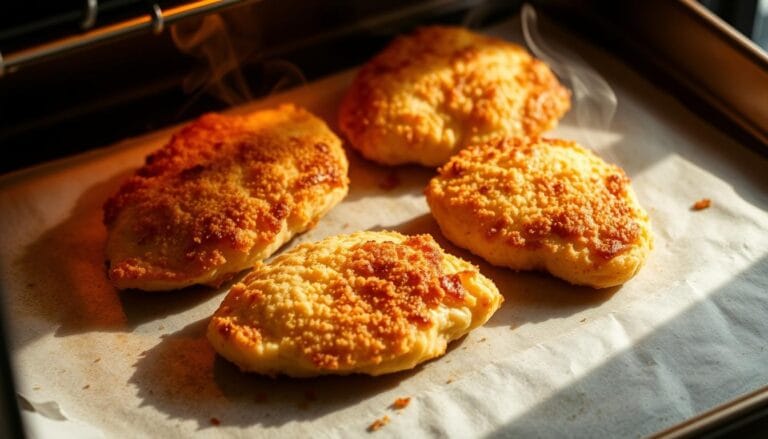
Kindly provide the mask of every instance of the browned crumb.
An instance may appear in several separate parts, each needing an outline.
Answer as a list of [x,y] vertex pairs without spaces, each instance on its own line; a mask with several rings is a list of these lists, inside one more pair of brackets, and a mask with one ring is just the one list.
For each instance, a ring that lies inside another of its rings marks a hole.
[[383,190],[388,191],[393,189],[400,185],[401,182],[399,177],[395,171],[391,171],[379,182],[378,186]]
[[584,318],[580,320],[580,324],[581,323],[587,322],[585,321],[588,319]]
[[[412,368],[414,364],[445,354],[445,342],[486,321],[504,299],[491,281],[481,275],[474,266],[443,251],[430,234],[404,236],[396,232],[365,232],[331,237],[319,242],[301,244],[268,264],[260,264],[240,282],[233,286],[208,325],[207,336],[215,348],[229,359],[232,352],[241,352],[232,358],[242,369],[264,374],[277,373],[299,377],[322,375],[358,373],[374,375]],[[452,319],[454,309],[461,310],[461,323],[444,323],[445,317]],[[278,356],[265,352],[274,343],[280,344]],[[318,388],[320,400],[327,399],[326,392]],[[309,386],[298,392],[296,404],[300,403],[302,394]]]
[[[360,362],[381,361],[382,356],[394,352],[401,356],[399,348],[410,341],[411,332],[403,329],[414,325],[421,330],[427,330],[434,325],[437,314],[432,311],[442,306],[463,306],[470,293],[462,284],[462,277],[471,278],[476,273],[465,271],[450,274],[443,272],[443,252],[430,235],[400,236],[401,242],[368,240],[354,243],[337,262],[338,270],[350,279],[334,283],[328,290],[338,310],[325,318],[332,324],[327,330],[321,320],[309,320],[305,323],[271,327],[279,327],[302,347],[302,355],[321,371],[341,371],[353,368]],[[256,269],[244,282],[234,285],[211,323],[211,332],[223,342],[236,339],[238,328],[233,322],[238,304],[253,296],[252,309],[270,313],[283,313],[282,309],[263,311],[267,307],[254,300],[264,296],[260,269],[268,270],[263,266]],[[301,264],[318,264],[314,256],[309,260],[302,258]],[[331,344],[323,341],[317,334],[323,334],[335,341]],[[276,322],[286,316],[274,314]],[[261,332],[255,332],[257,341],[262,338]],[[247,334],[255,334],[251,328]]]
[[[470,211],[489,241],[504,243],[516,251],[526,251],[550,245],[551,240],[567,239],[585,243],[590,251],[604,260],[609,260],[637,245],[642,239],[642,222],[640,213],[629,195],[630,181],[622,169],[604,163],[596,156],[572,141],[543,138],[505,138],[471,146],[452,157],[448,163],[439,169],[439,176],[432,179],[425,191],[430,206],[441,206],[451,212]],[[488,186],[491,173],[503,172],[505,181]],[[594,178],[588,178],[581,168],[587,166],[594,174]],[[525,198],[525,207],[509,200]],[[471,168],[474,172],[464,172]]]
[[478,341],[481,342],[481,343],[486,341],[488,339],[485,337],[482,338]]
[[387,415],[384,416],[376,420],[368,426],[367,431],[372,432],[376,431],[380,429],[389,423],[390,419]]
[[409,397],[405,397],[401,398],[397,398],[393,403],[391,407],[396,410],[401,410],[405,408],[410,404],[411,398]]
[[[147,156],[145,165],[138,169],[104,205],[104,222],[108,229],[107,258],[110,262],[108,276],[118,289],[137,288],[152,290],[174,289],[197,283],[218,285],[227,280],[228,276],[252,265],[252,258],[262,258],[276,239],[286,239],[293,234],[293,229],[302,230],[310,225],[326,202],[335,204],[338,198],[329,195],[346,193],[347,179],[346,161],[338,139],[322,121],[303,109],[289,105],[283,105],[274,110],[259,111],[246,115],[207,114],[177,131],[166,145]],[[284,233],[287,223],[290,234]]]
[[709,208],[711,205],[711,200],[707,198],[704,198],[697,201],[691,206],[691,210],[697,211]]
[[455,379],[451,378],[447,380],[446,379],[446,384],[449,384],[453,382],[454,380]]
[[101,361],[101,359],[102,358],[98,357],[93,361],[93,363],[97,363]]
[[81,389],[86,390],[90,388],[90,384],[88,384],[82,387],[84,388]]
[[361,68],[342,102],[339,117],[339,127],[353,146],[369,158],[389,165],[410,162],[433,166],[441,164],[455,151],[466,144],[490,135],[530,136],[551,129],[570,106],[570,95],[545,64],[532,58],[524,48],[499,39],[476,34],[462,28],[436,26],[422,28],[409,35],[398,38]]
[[214,417],[213,417],[211,418],[210,419],[210,423],[215,426],[219,426],[221,423],[221,422],[218,418]]
[[33,386],[32,389],[36,391],[41,389],[41,387],[39,386]]

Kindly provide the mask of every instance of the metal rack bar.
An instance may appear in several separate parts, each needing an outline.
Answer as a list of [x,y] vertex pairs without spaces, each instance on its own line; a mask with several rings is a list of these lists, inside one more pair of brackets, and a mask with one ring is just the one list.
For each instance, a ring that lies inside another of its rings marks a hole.
[[762,418],[761,425],[765,426],[768,421],[765,420],[768,415],[768,387],[764,387],[719,406],[699,415],[651,436],[652,439],[677,439],[697,437],[725,437],[741,429],[746,430],[751,422],[757,422]]
[[27,65],[95,44],[101,43],[145,31],[161,32],[164,26],[179,20],[193,16],[212,12],[230,6],[251,2],[256,0],[200,0],[162,10],[157,3],[153,4],[145,15],[130,19],[114,24],[92,29],[82,33],[6,54],[0,53],[0,77],[14,72],[23,66]]

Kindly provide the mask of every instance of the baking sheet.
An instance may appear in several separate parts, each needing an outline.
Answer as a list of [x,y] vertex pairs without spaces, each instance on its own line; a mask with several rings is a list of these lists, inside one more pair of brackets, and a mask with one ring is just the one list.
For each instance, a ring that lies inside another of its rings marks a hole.
[[[768,162],[735,143],[618,61],[557,28],[546,28],[545,36],[581,55],[606,78],[618,97],[618,110],[610,129],[588,130],[568,115],[555,134],[584,141],[625,168],[643,205],[649,210],[655,233],[655,248],[642,272],[623,287],[597,291],[571,286],[544,274],[515,272],[490,266],[444,241],[430,216],[421,191],[434,171],[416,167],[383,168],[350,153],[351,194],[312,230],[292,241],[287,247],[335,234],[367,229],[392,229],[407,233],[432,233],[447,250],[474,261],[499,286],[507,301],[488,324],[450,346],[447,355],[410,371],[376,378],[360,376],[276,380],[245,374],[215,355],[204,337],[205,324],[226,293],[203,288],[159,294],[115,291],[104,278],[102,203],[151,151],[163,145],[172,129],[0,179],[0,276],[23,415],[32,437],[186,437],[361,436],[373,420],[387,415],[391,421],[376,436],[640,436],[660,430],[768,382]],[[231,110],[236,113],[293,101],[335,124],[337,103],[354,73],[347,72]],[[488,30],[521,42],[517,19]],[[696,213],[689,209],[693,201],[711,197],[713,207]],[[397,397],[412,397],[409,407],[398,411],[389,407]]]

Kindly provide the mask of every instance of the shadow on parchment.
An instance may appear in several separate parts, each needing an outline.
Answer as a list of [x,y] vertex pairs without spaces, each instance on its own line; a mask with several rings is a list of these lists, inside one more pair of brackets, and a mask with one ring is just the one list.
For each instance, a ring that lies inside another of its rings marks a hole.
[[353,202],[374,195],[381,195],[389,197],[397,197],[409,193],[413,193],[415,188],[420,196],[422,190],[436,173],[435,169],[415,165],[385,166],[366,159],[346,144],[345,148],[350,164],[349,172],[350,182],[350,191],[344,202]]
[[[236,366],[217,355],[205,337],[207,319],[202,319],[174,333],[164,336],[158,344],[145,352],[134,366],[135,371],[128,382],[136,387],[141,406],[151,407],[174,419],[195,420],[199,429],[213,427],[213,418],[218,425],[245,427],[258,425],[267,427],[311,420],[362,402],[398,385],[419,373],[428,362],[408,371],[374,377],[364,375],[330,376],[312,378],[266,377],[255,374],[241,372]],[[448,352],[461,346],[465,338],[450,344]]]
[[485,325],[490,326],[508,326],[513,328],[528,322],[534,323],[555,318],[564,318],[589,308],[597,306],[609,299],[621,288],[620,286],[601,289],[572,285],[545,273],[531,272],[516,272],[507,268],[494,266],[468,251],[455,246],[443,236],[437,223],[430,214],[425,214],[406,222],[391,226],[377,228],[373,230],[393,230],[406,234],[431,234],[442,248],[448,252],[469,261],[480,268],[481,273],[493,280],[506,299],[503,305]]
[[[556,391],[518,416],[495,428],[486,438],[535,437],[647,437],[734,398],[763,387],[768,379],[768,326],[764,317],[768,312],[768,301],[765,293],[768,289],[768,256],[764,256],[723,284],[707,293],[680,313],[566,386],[559,386]],[[765,422],[744,423],[722,437],[765,437]]]
[[[217,292],[209,288],[195,287],[173,292],[150,293],[131,290],[119,292],[107,280],[104,251],[107,231],[102,223],[102,205],[132,172],[122,173],[96,184],[85,190],[66,219],[46,232],[41,237],[26,248],[21,258],[15,261],[15,267],[27,281],[22,294],[21,302],[31,314],[50,322],[59,323],[56,336],[62,336],[96,330],[127,331],[140,324],[183,311],[208,298]],[[20,331],[19,335],[22,339],[31,336]]]

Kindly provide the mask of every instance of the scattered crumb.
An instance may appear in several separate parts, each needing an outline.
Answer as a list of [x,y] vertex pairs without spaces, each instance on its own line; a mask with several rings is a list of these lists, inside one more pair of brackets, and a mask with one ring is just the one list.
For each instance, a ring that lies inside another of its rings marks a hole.
[[703,198],[695,202],[691,207],[692,210],[697,211],[709,208],[711,205],[711,200],[707,198]]
[[165,329],[164,325],[159,325],[158,330],[163,330]]
[[41,389],[41,387],[39,386],[33,386],[32,389],[36,391]]
[[586,318],[582,318],[580,321],[580,323],[582,323],[586,322],[587,319]]
[[96,358],[93,362],[93,363],[97,363],[101,361],[101,358],[100,357]]
[[485,337],[482,338],[478,341],[481,342],[481,343],[486,341],[488,339]]
[[385,415],[381,418],[377,419],[372,423],[368,426],[367,431],[372,432],[376,431],[380,429],[389,423],[390,419],[389,417]]
[[465,346],[460,349],[464,350],[467,350],[467,347]]
[[342,229],[347,229],[349,227],[349,223],[345,223],[342,225]]
[[391,407],[396,410],[401,410],[405,408],[410,404],[411,398],[409,397],[405,397],[401,398],[398,398],[392,403]]
[[26,286],[27,288],[31,288],[35,287],[35,284],[31,282],[27,283]]
[[85,385],[82,389],[85,390],[89,389],[90,388],[90,384]]
[[210,419],[210,423],[215,426],[219,426],[221,423],[221,422],[218,418],[214,417],[213,417],[211,418]]
[[447,380],[446,379],[446,384],[449,384],[453,382],[454,380],[455,379],[451,378]]
[[395,188],[400,185],[400,179],[395,171],[391,171],[379,182],[378,186],[383,190],[389,191]]

